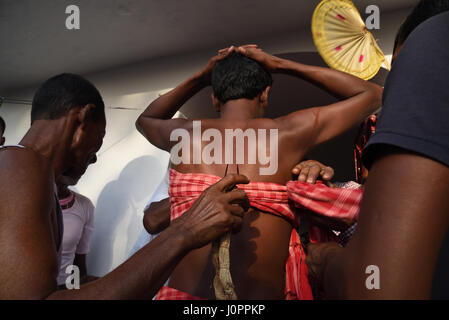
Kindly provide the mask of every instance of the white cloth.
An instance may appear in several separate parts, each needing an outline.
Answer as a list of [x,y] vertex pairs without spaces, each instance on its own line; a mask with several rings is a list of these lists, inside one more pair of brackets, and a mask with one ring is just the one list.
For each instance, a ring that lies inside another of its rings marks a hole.
[[72,265],[76,254],[88,254],[90,247],[90,241],[94,228],[94,206],[90,200],[86,197],[77,193],[73,192],[75,199],[73,206],[70,208],[62,210],[63,216],[64,231],[62,245],[61,265],[57,279],[58,285],[64,284],[67,277],[66,270],[67,266]]
[[[147,204],[144,209],[145,212],[153,202],[158,202],[163,200],[169,198],[168,190],[169,188],[169,170],[167,170],[166,174],[161,182],[158,186]],[[130,253],[130,257],[146,245],[151,241],[158,236],[158,234],[154,235],[149,234],[144,228],[139,236]]]

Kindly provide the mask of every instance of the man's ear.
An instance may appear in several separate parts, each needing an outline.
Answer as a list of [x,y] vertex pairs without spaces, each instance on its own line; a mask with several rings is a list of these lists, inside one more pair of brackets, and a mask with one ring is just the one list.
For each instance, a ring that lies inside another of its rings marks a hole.
[[83,107],[79,108],[74,108],[69,111],[69,122],[73,127],[73,131],[74,129],[72,144],[74,145],[78,145],[85,133],[85,127],[92,121],[93,113],[95,106],[94,104],[88,104]]
[[93,104],[88,104],[81,108],[81,109],[79,112],[78,117],[78,121],[83,125],[84,125],[90,121],[92,121],[93,115],[94,110],[96,106]]
[[268,103],[268,98],[271,87],[269,86],[267,86],[263,92],[261,94],[259,100],[260,98],[260,103],[264,108],[267,107]]
[[2,137],[0,140],[0,146],[4,145],[5,141],[6,141],[5,138],[6,137]]
[[221,111],[221,102],[217,99],[213,93],[211,95],[212,103],[216,111],[219,112]]

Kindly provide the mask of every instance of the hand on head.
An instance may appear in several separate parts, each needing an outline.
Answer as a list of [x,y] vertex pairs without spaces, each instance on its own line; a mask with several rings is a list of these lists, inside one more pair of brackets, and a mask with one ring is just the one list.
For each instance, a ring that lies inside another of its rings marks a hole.
[[255,44],[246,44],[248,45],[237,46],[231,46],[227,48],[220,49],[217,55],[210,59],[210,60],[204,69],[200,73],[200,77],[206,85],[210,85],[211,81],[211,77],[212,71],[216,63],[221,60],[225,58],[233,52],[237,52],[245,56],[258,62],[259,63],[270,72],[278,72],[280,68],[280,63],[281,59],[266,53],[262,50]]
[[235,51],[251,59],[256,61],[262,65],[266,70],[272,73],[280,72],[279,71],[281,67],[281,63],[282,59],[279,58],[265,52],[256,45],[247,45],[241,46],[236,48]]
[[233,174],[228,175],[218,182],[205,190],[188,211],[179,218],[172,222],[183,231],[191,241],[190,247],[195,248],[199,248],[218,238],[228,232],[233,231],[235,232],[239,230],[242,224],[243,214],[249,210],[249,199],[244,191],[236,188],[236,184],[246,184],[250,182],[246,176]]
[[257,49],[259,48],[257,44],[247,44],[249,45],[238,46],[238,47],[234,46],[230,46],[230,47],[221,49],[217,52],[220,54],[228,54],[234,51],[243,54],[243,51],[251,49]]
[[205,85],[210,85],[211,83],[211,77],[213,69],[217,62],[227,57],[230,53],[234,52],[236,48],[232,45],[231,47],[224,49],[219,50],[218,55],[215,56],[210,59],[207,65],[203,69],[200,73],[200,77],[202,81],[203,81]]

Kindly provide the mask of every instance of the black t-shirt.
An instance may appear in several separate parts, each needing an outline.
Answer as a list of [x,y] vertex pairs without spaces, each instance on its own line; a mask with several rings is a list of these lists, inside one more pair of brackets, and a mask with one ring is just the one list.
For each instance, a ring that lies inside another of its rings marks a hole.
[[431,18],[422,24],[409,36],[396,60],[385,84],[383,99],[383,108],[376,127],[376,132],[369,141],[363,153],[363,163],[369,169],[379,154],[378,149],[384,144],[391,145],[422,154],[449,166],[449,11]]
[[[431,18],[419,26],[408,38],[395,62],[387,80],[384,91],[382,112],[377,125],[376,132],[368,143],[363,153],[363,163],[369,169],[383,151],[385,146],[392,146],[415,152],[440,162],[449,167],[449,11]],[[438,299],[449,299],[449,232],[441,249],[434,276],[432,297]]]

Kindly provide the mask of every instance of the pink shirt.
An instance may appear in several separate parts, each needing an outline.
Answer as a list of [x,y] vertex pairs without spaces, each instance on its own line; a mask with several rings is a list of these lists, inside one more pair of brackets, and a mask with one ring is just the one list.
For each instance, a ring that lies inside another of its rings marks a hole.
[[[66,279],[70,274],[65,273],[67,266],[72,265],[76,254],[88,254],[90,241],[94,228],[94,207],[91,201],[86,197],[77,193],[73,192],[75,199],[73,206],[68,209],[62,210],[63,214],[64,233],[63,235],[62,248],[61,267],[57,279],[58,285],[64,284]],[[64,201],[64,199],[60,199],[60,203]]]

